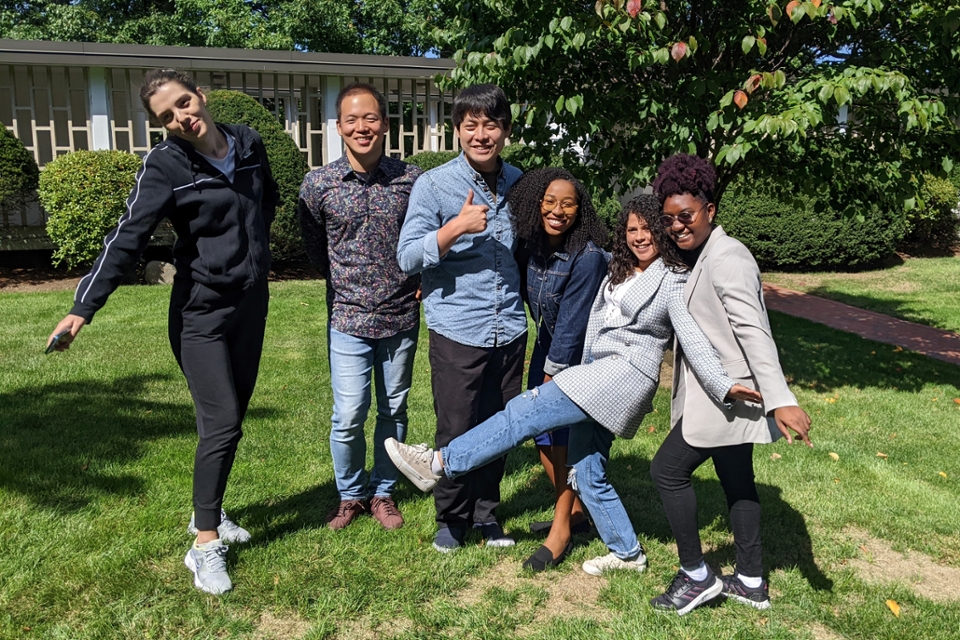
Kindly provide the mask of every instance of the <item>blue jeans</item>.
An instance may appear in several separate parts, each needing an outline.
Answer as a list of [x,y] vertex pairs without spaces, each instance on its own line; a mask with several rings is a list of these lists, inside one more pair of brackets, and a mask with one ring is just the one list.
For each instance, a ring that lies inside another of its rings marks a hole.
[[[386,497],[390,495],[397,479],[397,470],[385,452],[384,442],[389,436],[404,442],[407,428],[407,401],[411,383],[419,326],[387,338],[376,339],[353,336],[329,327],[329,359],[334,402],[330,442],[336,484],[341,500],[361,500],[371,496]],[[365,468],[366,441],[363,429],[372,400],[371,379],[376,382],[377,414],[374,435],[374,465],[368,480]]]
[[535,389],[527,391],[509,402],[501,412],[440,448],[446,476],[454,477],[480,467],[503,455],[526,440],[559,427],[571,426],[568,454],[571,484],[592,517],[600,537],[615,555],[623,559],[635,557],[641,550],[633,526],[617,493],[610,484],[606,474],[606,466],[614,435],[589,417],[551,381]]

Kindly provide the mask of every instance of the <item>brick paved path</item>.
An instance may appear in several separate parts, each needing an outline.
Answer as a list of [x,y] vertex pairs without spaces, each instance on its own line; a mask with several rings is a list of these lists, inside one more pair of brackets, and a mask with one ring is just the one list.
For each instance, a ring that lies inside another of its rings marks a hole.
[[882,314],[857,308],[838,302],[803,293],[764,284],[764,298],[769,309],[829,326],[829,327],[856,334],[867,339],[904,348],[947,362],[960,365],[960,334],[898,319]]

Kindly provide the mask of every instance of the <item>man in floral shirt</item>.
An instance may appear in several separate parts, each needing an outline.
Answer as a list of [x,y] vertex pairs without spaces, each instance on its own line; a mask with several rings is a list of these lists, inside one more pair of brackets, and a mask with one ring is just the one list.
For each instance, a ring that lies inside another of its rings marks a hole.
[[[383,154],[384,137],[389,128],[384,95],[372,85],[355,83],[343,88],[337,99],[337,129],[345,143],[347,155],[306,175],[300,191],[299,216],[307,253],[326,280],[329,360],[334,401],[330,445],[340,502],[327,517],[328,526],[336,530],[346,526],[367,509],[387,529],[400,528],[404,521],[391,496],[398,472],[384,451],[384,440],[390,436],[404,442],[407,425],[407,405],[419,329],[418,276],[408,276],[401,271],[395,259],[400,228],[404,220],[411,188],[422,170]],[[363,427],[371,404],[371,379],[375,382],[377,402],[373,470],[365,471],[366,443]]]

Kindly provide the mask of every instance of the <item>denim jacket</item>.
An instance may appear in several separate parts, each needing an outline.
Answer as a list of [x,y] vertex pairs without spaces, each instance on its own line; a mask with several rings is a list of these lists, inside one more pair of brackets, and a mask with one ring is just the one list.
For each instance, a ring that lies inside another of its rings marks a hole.
[[537,340],[535,349],[546,354],[542,373],[552,376],[566,368],[580,363],[591,306],[607,270],[608,255],[591,241],[573,256],[565,252],[557,252],[545,259],[540,256],[530,256],[527,263],[527,298],[532,318],[537,327]]
[[[526,333],[527,325],[520,290],[520,272],[513,254],[516,242],[511,223],[509,206],[503,197],[523,172],[503,162],[498,178],[496,197],[488,188],[481,175],[472,168],[462,154],[458,157],[423,174],[414,185],[410,195],[408,210],[399,237],[397,257],[400,267],[407,274],[421,273],[422,301],[428,327],[447,338],[468,346],[487,347],[507,345]],[[473,203],[489,205],[487,228],[483,232],[460,236],[445,256],[440,257],[437,236],[438,230],[458,215],[471,188],[474,192]]]

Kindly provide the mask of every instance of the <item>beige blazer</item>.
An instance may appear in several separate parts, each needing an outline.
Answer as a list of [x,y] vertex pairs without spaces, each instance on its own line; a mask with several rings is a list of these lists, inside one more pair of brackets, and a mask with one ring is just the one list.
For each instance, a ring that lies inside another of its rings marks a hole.
[[782,436],[771,415],[775,408],[799,405],[784,379],[763,299],[759,269],[753,257],[743,244],[729,236],[718,226],[711,232],[685,286],[684,295],[690,313],[719,354],[723,368],[732,379],[761,393],[763,400],[762,406],[737,401],[730,409],[713,401],[696,378],[680,345],[674,340],[675,351],[671,424],[675,426],[683,418],[683,438],[694,447],[713,447],[748,443],[770,443]]

